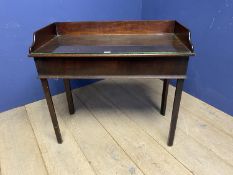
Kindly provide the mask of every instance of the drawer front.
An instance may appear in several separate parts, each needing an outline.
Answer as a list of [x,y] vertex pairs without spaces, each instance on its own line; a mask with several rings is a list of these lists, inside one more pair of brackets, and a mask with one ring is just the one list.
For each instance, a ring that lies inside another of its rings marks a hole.
[[126,78],[137,78],[141,77],[150,78],[185,78],[189,57],[162,57],[160,58],[155,58],[145,59],[141,58],[119,59],[93,59],[61,58],[35,58],[35,61],[38,72],[40,78],[111,78],[115,78],[119,77]]

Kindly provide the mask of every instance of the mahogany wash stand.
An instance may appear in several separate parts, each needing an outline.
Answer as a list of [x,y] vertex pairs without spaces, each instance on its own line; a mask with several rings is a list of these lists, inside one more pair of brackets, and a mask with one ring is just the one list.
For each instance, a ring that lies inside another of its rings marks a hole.
[[41,81],[58,143],[62,143],[62,138],[47,79],[52,78],[60,78],[64,80],[65,88],[70,115],[75,112],[70,84],[70,79],[116,78],[158,78],[163,80],[163,87],[161,107],[161,114],[165,115],[168,91],[169,78],[177,80],[168,140],[168,145],[172,147],[174,139],[183,85],[188,65],[189,57],[194,55],[194,51],[190,39],[190,31],[176,21],[113,21],[111,22],[61,22],[53,23],[35,32],[33,36],[33,43],[29,51],[29,56],[34,58],[39,77]]

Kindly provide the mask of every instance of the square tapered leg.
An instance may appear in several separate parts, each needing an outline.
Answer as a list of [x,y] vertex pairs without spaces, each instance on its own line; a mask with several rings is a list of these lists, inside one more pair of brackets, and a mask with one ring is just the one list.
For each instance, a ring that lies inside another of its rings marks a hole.
[[164,79],[163,82],[163,90],[162,95],[161,106],[161,110],[160,111],[161,115],[165,116],[167,103],[168,90],[169,84],[169,80],[168,79]]
[[75,110],[73,100],[71,88],[70,84],[70,80],[68,79],[64,79],[64,85],[67,99],[69,111],[70,114],[74,114]]
[[172,146],[173,144],[177,122],[179,110],[181,98],[183,87],[184,79],[177,79],[175,95],[173,105],[172,115],[171,120],[169,133],[168,142],[168,146]]
[[61,135],[59,126],[57,118],[55,111],[54,105],[52,99],[52,98],[49,87],[48,80],[46,79],[40,79],[42,84],[45,96],[47,103],[51,118],[53,125],[57,140],[58,143],[62,143],[63,142],[62,137]]

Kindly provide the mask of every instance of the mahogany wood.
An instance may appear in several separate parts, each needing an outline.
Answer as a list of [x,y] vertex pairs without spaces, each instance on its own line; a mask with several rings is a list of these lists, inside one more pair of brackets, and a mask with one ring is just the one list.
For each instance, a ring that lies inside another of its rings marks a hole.
[[126,77],[140,77],[144,78],[149,77],[159,77],[161,76],[169,78],[185,78],[188,61],[188,57],[180,57],[174,58],[166,57],[168,58],[147,59],[143,58],[137,59],[133,58],[121,59],[100,59],[96,60],[86,59],[71,58],[65,57],[67,58],[35,58],[38,74],[40,78],[80,78],[103,78]]
[[67,99],[68,105],[69,110],[70,114],[74,114],[75,112],[74,104],[73,101],[72,92],[70,84],[70,80],[68,79],[64,79],[63,82],[64,80],[64,85]]
[[42,86],[43,88],[47,103],[50,114],[54,129],[58,143],[62,143],[63,142],[62,137],[61,135],[59,126],[56,114],[54,107],[53,100],[52,102],[52,97],[50,91],[48,81],[47,79],[41,79]]
[[62,143],[62,139],[47,79],[50,78],[59,78],[64,79],[65,88],[70,115],[75,112],[74,107],[69,79],[86,78],[157,78],[164,79],[161,107],[161,114],[165,116],[168,90],[168,79],[177,79],[176,93],[174,100],[173,109],[168,141],[169,147],[173,144],[180,103],[183,84],[185,78],[188,65],[189,57],[194,55],[193,47],[191,43],[190,32],[189,30],[176,21],[109,21],[107,22],[59,22],[53,23],[35,32],[33,36],[33,43],[29,50],[29,56],[34,58],[39,77],[41,80],[48,106],[54,128],[58,143]]
[[68,22],[56,23],[57,27],[57,30],[59,35],[70,34],[79,34],[77,35],[84,34],[107,34],[105,33],[112,34],[142,34],[159,33],[163,32],[164,33],[169,33],[173,32],[172,30],[175,23],[175,21],[149,21],[143,20],[145,21],[113,21],[91,22]]
[[116,21],[114,22],[60,22],[51,24],[46,27],[41,29],[34,33],[34,40],[29,52],[29,56],[34,57],[108,57],[130,57],[141,56],[145,57],[168,56],[190,56],[194,54],[190,40],[190,31],[175,21]]
[[164,79],[163,82],[163,90],[162,94],[161,107],[160,113],[165,116],[167,102],[168,90],[169,84],[169,80],[168,79]]
[[173,105],[172,115],[171,120],[169,133],[168,142],[168,146],[172,146],[174,141],[176,127],[178,116],[180,104],[181,98],[183,87],[184,79],[177,79],[176,89],[175,94]]

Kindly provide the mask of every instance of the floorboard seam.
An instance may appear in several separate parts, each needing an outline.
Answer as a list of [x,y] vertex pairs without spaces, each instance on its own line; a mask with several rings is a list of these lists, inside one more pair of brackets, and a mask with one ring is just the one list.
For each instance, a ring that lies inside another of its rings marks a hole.
[[[201,120],[202,120],[209,124],[210,125],[217,130],[221,132],[226,135],[227,135],[232,138],[233,138],[233,136],[229,133],[228,133],[224,130],[223,129],[218,127],[211,123],[207,120],[203,118],[202,117]],[[199,115],[198,114],[194,114],[193,111],[183,106],[180,107],[188,111],[194,115],[190,117],[197,119],[200,119],[200,118],[198,118]],[[196,117],[194,117],[195,115]]]
[[[67,133],[68,131],[73,138],[75,142],[81,151],[86,160],[90,166],[94,173],[95,174],[97,175],[95,168],[90,164],[90,162],[84,152],[80,146],[79,141],[78,143],[78,139],[76,139],[76,137],[72,134],[74,133],[70,131],[67,126],[66,122],[64,122],[64,121],[60,116],[59,120],[61,120],[67,129]],[[58,115],[58,112],[57,113]]]
[[145,128],[142,128],[134,121],[130,118],[129,119],[128,114],[124,113],[126,112],[121,111],[121,109],[112,102],[109,98],[105,96],[95,87],[96,90],[107,100],[111,102],[111,104],[113,104],[115,108],[122,112],[125,116],[139,128],[150,137],[159,145],[160,145],[162,149],[163,149],[170,155],[178,162],[186,169],[191,173],[194,174],[192,170],[191,170],[185,165],[181,162],[175,157],[161,144],[152,136],[145,130],[143,129]]
[[[208,150],[215,154],[217,157],[225,163],[231,166],[232,168],[233,166],[232,164],[231,164],[227,161],[217,154],[216,153],[216,152],[207,146],[198,141],[199,140],[190,135],[187,135],[185,131],[184,131],[182,127],[181,129],[178,125],[177,129],[178,127],[180,131],[184,134],[190,137],[196,142],[200,145],[204,147]],[[133,96],[139,100],[143,103],[144,103],[141,99],[140,97],[136,96],[131,92],[129,91],[125,88],[120,85],[116,85],[119,87],[123,89],[129,94],[132,96]],[[163,117],[164,120],[168,121],[169,120]],[[150,105],[149,103],[146,104]],[[215,126],[214,128],[216,128]],[[182,109],[182,106],[181,107]]]
[[120,145],[115,139],[103,125],[96,117],[94,113],[93,115],[93,113],[87,106],[78,96],[78,95],[75,94],[75,95],[78,99],[85,107],[91,114],[95,119],[103,128],[109,135],[113,140],[122,150],[126,155],[135,165],[142,173],[142,174],[147,175],[142,170],[137,164],[133,159],[132,161],[132,159],[128,154]]
[[[217,126],[216,126],[207,120],[203,118],[202,117],[201,120],[202,120],[206,122],[212,126],[214,128],[222,132],[227,135],[228,135],[233,138],[233,135],[220,128]],[[192,96],[187,98],[194,98],[199,100],[207,105],[208,105],[213,108],[216,109],[216,108],[203,101],[201,101],[201,100],[183,91],[183,93],[186,93],[186,95],[190,96]],[[182,102],[180,107],[181,108],[185,109],[189,111],[194,115],[192,116],[195,116],[197,117],[195,117],[190,116],[193,118],[199,119],[198,116],[196,116],[196,114],[193,113],[192,110],[189,109],[183,106],[182,107]],[[175,94],[175,87],[170,84],[169,83],[169,88],[172,89],[172,93]],[[175,96],[168,93],[168,97],[169,97],[173,99],[174,97]],[[159,95],[159,92],[155,90],[153,90],[155,93]],[[142,83],[141,81],[137,80],[135,81],[139,81],[137,82]],[[117,86],[120,86],[125,89],[127,88],[125,88],[120,85]],[[168,98],[168,102],[170,101]],[[185,94],[181,95],[183,96]],[[182,99],[180,100],[182,101]],[[222,110],[221,112],[223,112]],[[228,115],[227,113],[226,115]]]
[[26,106],[24,106],[27,116],[26,118],[28,122],[29,123],[31,128],[36,141],[38,149],[39,149],[40,155],[44,164],[44,166],[48,175],[49,175],[48,168],[44,159],[41,149],[39,145],[39,143],[36,136],[34,129],[30,121],[28,112]]
[[1,160],[0,161],[0,175],[2,175],[2,171]]

